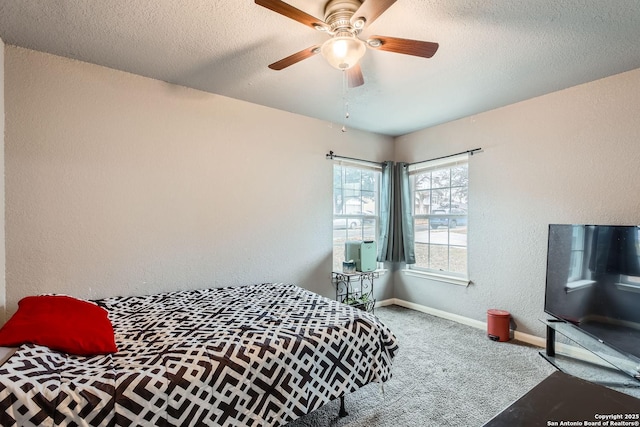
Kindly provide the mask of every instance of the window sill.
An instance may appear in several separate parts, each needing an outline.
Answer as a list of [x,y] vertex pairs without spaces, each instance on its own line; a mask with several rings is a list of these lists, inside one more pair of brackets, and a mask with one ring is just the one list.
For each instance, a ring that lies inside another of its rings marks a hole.
[[622,283],[615,283],[616,288],[623,291],[630,292],[640,293],[640,286],[634,284]]
[[596,282],[591,280],[579,280],[571,282],[570,282],[565,285],[565,292],[568,293],[582,289],[589,288],[593,286]]
[[468,278],[465,278],[440,274],[412,269],[407,268],[402,270],[406,275],[411,276],[427,279],[448,283],[456,285],[468,287],[471,282]]

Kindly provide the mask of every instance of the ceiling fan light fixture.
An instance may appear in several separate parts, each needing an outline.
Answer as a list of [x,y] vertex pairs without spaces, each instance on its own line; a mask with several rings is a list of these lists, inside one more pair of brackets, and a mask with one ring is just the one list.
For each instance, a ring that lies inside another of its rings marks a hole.
[[356,65],[366,52],[365,43],[351,34],[347,35],[339,34],[328,40],[321,46],[321,53],[330,65],[339,70],[346,70]]

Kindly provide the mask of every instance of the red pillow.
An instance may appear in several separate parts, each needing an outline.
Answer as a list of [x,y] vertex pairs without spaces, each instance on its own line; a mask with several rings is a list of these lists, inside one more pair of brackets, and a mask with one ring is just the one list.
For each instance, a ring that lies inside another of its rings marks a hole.
[[0,330],[0,346],[16,346],[27,343],[31,343],[46,346],[52,349],[76,355],[93,355],[113,353],[117,352],[113,328],[106,310],[93,303],[67,296],[60,295],[27,296],[18,303],[18,310]]

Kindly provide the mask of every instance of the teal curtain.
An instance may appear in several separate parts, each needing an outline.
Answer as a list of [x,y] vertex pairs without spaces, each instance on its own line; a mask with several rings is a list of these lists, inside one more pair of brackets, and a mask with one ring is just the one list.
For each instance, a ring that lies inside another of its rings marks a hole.
[[414,227],[411,208],[412,208],[408,169],[406,163],[398,163],[392,166],[391,162],[385,162],[386,166],[383,170],[381,188],[381,210],[378,257],[378,261],[404,262],[408,264],[415,264],[414,235]]
[[380,214],[378,236],[378,248],[377,261],[382,262],[390,260],[387,255],[390,243],[393,241],[393,191],[393,162],[387,161],[382,163],[380,194]]
[[412,215],[412,206],[408,167],[407,163],[400,162],[395,165],[396,170],[394,206],[395,228],[394,237],[393,260],[397,262],[404,262],[407,264],[415,264],[414,235],[414,225]]

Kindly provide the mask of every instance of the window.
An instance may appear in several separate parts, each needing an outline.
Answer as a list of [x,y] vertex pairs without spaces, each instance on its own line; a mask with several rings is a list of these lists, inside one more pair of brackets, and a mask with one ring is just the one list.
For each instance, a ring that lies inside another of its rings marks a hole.
[[634,227],[602,227],[579,225],[571,225],[571,236],[570,261],[567,282],[564,291],[568,293],[607,282],[603,277],[614,275],[613,284],[620,290],[640,293],[640,278],[638,271],[640,264],[640,228]]
[[587,272],[584,267],[585,249],[586,242],[585,239],[585,227],[577,225],[572,227],[571,252],[568,282],[578,281],[586,278],[585,276]]
[[379,190],[381,175],[380,168],[359,166],[344,164],[335,164],[333,178],[333,271],[342,271],[342,263],[345,259],[344,249],[346,241],[377,240],[377,235],[379,216]]
[[[636,275],[636,272],[628,271],[627,274],[620,274],[619,282],[615,284],[618,289],[633,292],[640,293],[640,276]],[[632,256],[636,259],[635,263],[631,261],[630,265],[640,265],[640,227],[636,227],[628,238],[633,243],[632,246],[627,248],[633,255]],[[629,269],[633,271],[633,268]]]
[[414,235],[416,264],[410,265],[410,269],[459,278],[467,278],[467,235],[468,225],[467,220],[468,198],[468,167],[467,156],[463,155],[409,166],[410,184],[413,203]]
[[567,282],[564,291],[568,293],[595,285],[596,281],[591,279],[591,273],[588,267],[588,262],[586,262],[588,256],[587,234],[584,226],[578,225],[571,226],[571,237],[570,260]]

